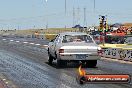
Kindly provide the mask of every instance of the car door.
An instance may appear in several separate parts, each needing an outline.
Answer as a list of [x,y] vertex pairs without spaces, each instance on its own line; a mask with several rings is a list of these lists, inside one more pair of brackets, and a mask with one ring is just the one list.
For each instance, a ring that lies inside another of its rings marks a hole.
[[58,39],[59,35],[57,35],[54,40],[53,39],[50,45],[50,51],[51,55],[55,57],[55,51]]
[[55,57],[55,53],[58,49],[59,44],[60,46],[61,40],[60,35],[59,35],[57,36],[56,36],[53,47],[52,48],[52,52],[54,57]]
[[49,42],[48,47],[48,53],[52,55],[52,50],[53,44],[55,39],[53,39]]

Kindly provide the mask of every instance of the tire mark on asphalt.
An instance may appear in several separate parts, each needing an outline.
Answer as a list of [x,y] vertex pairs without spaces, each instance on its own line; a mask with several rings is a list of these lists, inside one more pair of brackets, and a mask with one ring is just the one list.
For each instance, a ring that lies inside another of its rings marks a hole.
[[[98,84],[96,86],[95,85],[92,85],[92,86],[95,86],[96,88],[101,88],[104,87],[104,88],[109,88],[112,87],[115,88],[116,87],[116,88],[132,88],[130,86],[122,85],[119,84],[118,86],[117,84],[108,84],[108,85],[105,85],[105,84]],[[94,70],[91,69],[91,73],[97,72],[97,73],[114,73],[114,71],[111,72],[111,69],[110,69],[106,67],[105,69],[104,66],[99,67],[98,69]],[[70,77],[71,75],[73,76],[75,72],[75,69],[64,69],[64,70],[60,70],[63,71],[63,73],[70,74]],[[27,51],[27,48],[24,49],[24,52],[26,50],[26,51],[29,52]],[[32,54],[34,54],[35,53],[35,51],[31,51],[31,52],[34,52]],[[90,71],[90,69],[87,69],[88,71]],[[42,55],[40,55],[42,57]],[[91,85],[89,85],[90,87]],[[71,72],[68,72],[71,71]],[[108,85],[110,85],[108,86]],[[18,48],[18,47],[17,47]],[[29,50],[30,51],[30,50]],[[37,52],[37,51],[36,51]],[[25,52],[26,53],[26,52]],[[38,55],[37,55],[38,56]],[[118,72],[118,71],[117,71]],[[115,72],[116,73],[116,72]],[[88,86],[88,85],[87,85]],[[86,87],[86,86],[85,86]],[[98,87],[97,86],[98,86]]]

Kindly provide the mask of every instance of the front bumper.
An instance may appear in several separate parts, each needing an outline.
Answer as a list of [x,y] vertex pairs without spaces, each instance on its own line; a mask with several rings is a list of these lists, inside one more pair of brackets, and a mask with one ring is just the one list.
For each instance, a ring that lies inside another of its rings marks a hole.
[[[80,60],[78,61],[87,60],[98,60],[102,57],[97,54],[83,53],[62,53],[58,55],[58,58],[62,60]],[[81,58],[78,57],[79,55],[80,57]]]

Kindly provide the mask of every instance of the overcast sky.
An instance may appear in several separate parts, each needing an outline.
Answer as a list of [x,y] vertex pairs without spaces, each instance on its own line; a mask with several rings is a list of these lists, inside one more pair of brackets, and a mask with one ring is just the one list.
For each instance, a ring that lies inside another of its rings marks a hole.
[[107,15],[108,21],[108,23],[115,23],[120,22],[118,23],[132,22],[132,0],[95,0],[96,5],[95,8],[95,13],[94,10],[94,0],[67,0],[67,6],[66,15],[65,12],[65,0],[47,0],[47,3],[46,0],[0,0],[0,29],[16,29],[19,27],[20,29],[37,28],[45,28],[45,26],[48,22],[48,26],[51,28],[56,27],[65,27],[65,25],[68,27],[72,27],[73,25],[73,6],[75,9],[75,24],[79,24],[83,25],[84,21],[84,8],[86,8],[86,22],[88,26],[95,25],[93,24],[98,25],[99,23],[99,15]]

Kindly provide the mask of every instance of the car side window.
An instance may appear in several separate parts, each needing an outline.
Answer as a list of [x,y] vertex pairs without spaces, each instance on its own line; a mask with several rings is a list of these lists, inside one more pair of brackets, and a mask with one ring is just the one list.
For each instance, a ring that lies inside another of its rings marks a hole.
[[54,39],[53,39],[49,42],[54,42],[56,40]]
[[50,41],[51,42],[55,42],[58,35],[55,37],[55,38]]
[[60,35],[58,35],[55,40],[56,43],[60,43],[61,41]]

